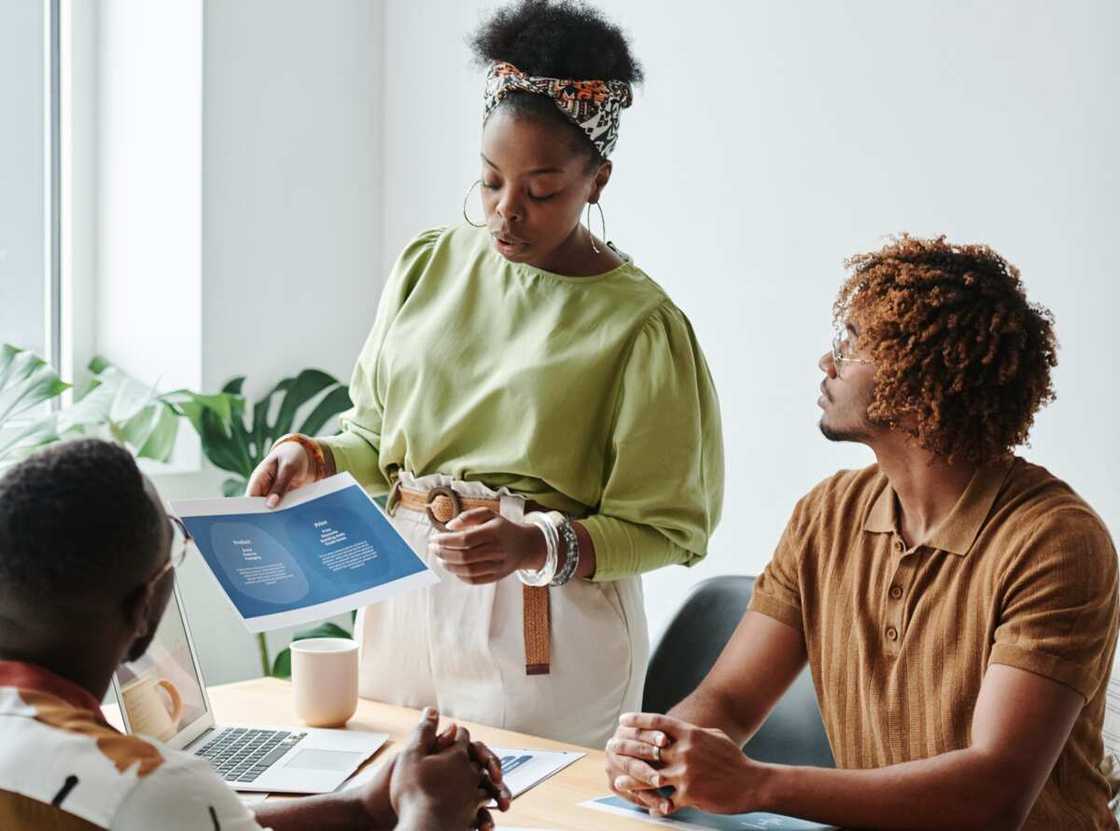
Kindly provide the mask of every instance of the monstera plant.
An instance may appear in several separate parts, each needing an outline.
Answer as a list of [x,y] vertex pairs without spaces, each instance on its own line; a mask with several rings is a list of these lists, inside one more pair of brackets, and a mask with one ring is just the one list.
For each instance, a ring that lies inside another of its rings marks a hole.
[[[181,408],[200,436],[203,452],[214,465],[235,475],[223,481],[224,496],[243,495],[253,470],[267,455],[276,439],[292,431],[314,436],[319,434],[334,417],[351,406],[347,387],[328,373],[315,369],[305,369],[296,376],[283,379],[248,410],[241,391],[246,377],[240,376],[228,381],[221,391],[231,401],[232,417],[227,423],[206,407]],[[268,647],[264,634],[257,635],[262,670],[265,675],[288,677],[290,673],[290,652],[286,648],[278,654],[274,663],[270,661]],[[350,637],[349,632],[335,624],[327,622],[310,629],[297,632],[293,640],[311,637]],[[305,412],[305,417],[297,424],[297,416]]]
[[[294,377],[283,379],[247,411],[242,393],[245,376],[240,376],[228,381],[221,391],[231,401],[232,417],[227,423],[210,409],[205,407],[181,408],[200,436],[203,452],[214,465],[235,475],[222,483],[225,497],[243,494],[252,472],[268,453],[276,439],[292,431],[317,436],[332,418],[351,406],[347,387],[328,373],[315,369],[306,369]],[[311,409],[299,425],[295,426],[297,414],[304,409]]]
[[46,405],[73,387],[60,377],[51,365],[33,352],[5,343],[0,349],[0,466],[14,463],[39,448],[54,442],[79,437],[96,437],[114,440],[127,447],[138,457],[167,462],[174,448],[181,415],[192,414],[197,418],[205,417],[214,424],[230,426],[233,398],[227,394],[203,395],[182,389],[162,394],[99,356],[87,366],[93,377],[69,406],[51,409]]
[[[232,379],[218,394],[204,395],[181,389],[162,394],[100,357],[88,364],[92,379],[69,406],[51,409],[49,404],[71,388],[47,361],[30,351],[6,344],[0,346],[0,468],[13,463],[51,442],[90,435],[113,440],[128,447],[138,457],[166,462],[173,450],[181,417],[187,418],[200,437],[204,454],[218,467],[235,475],[222,483],[225,496],[243,493],[253,469],[266,455],[276,439],[293,430],[309,435],[319,434],[332,418],[351,406],[347,387],[327,373],[312,368],[283,380],[248,410],[242,392],[244,376]],[[290,651],[284,648],[271,663],[264,635],[259,634],[258,643],[264,675],[290,676]],[[349,637],[349,633],[337,624],[326,622],[296,633],[293,640],[311,637]],[[295,427],[298,414],[305,412],[305,418]]]

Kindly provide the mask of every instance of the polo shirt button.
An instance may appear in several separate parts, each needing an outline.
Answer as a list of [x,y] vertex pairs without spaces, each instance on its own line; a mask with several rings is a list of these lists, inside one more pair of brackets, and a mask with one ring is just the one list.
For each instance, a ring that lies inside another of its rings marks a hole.
[[889,589],[889,594],[891,598],[897,600],[901,598],[903,594],[902,588],[898,585],[894,585]]
[[897,538],[894,542],[894,546],[895,550],[900,552],[904,550],[904,546],[902,541]]
[[889,627],[886,631],[886,635],[889,640],[893,642],[898,639],[898,631],[893,627]]

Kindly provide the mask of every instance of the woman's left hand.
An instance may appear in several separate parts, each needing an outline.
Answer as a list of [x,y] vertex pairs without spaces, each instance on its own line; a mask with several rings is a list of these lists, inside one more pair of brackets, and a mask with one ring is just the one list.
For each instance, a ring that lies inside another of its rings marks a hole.
[[519,569],[537,569],[543,566],[546,554],[546,549],[543,533],[534,525],[517,523],[487,508],[477,508],[462,513],[447,523],[448,532],[435,532],[429,539],[429,553],[439,558],[443,567],[449,572],[465,582],[472,584],[484,584],[498,581]]

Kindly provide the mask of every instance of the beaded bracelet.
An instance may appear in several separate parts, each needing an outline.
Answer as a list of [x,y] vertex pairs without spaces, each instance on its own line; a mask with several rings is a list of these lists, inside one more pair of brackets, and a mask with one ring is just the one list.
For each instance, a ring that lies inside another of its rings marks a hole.
[[569,582],[573,577],[578,569],[581,553],[578,537],[575,532],[572,522],[565,517],[559,528],[559,534],[565,545],[565,557],[563,565],[549,584],[553,586],[562,586]]
[[316,481],[324,477],[328,469],[324,451],[317,441],[300,433],[288,433],[275,441],[271,447],[270,452],[283,443],[292,442],[299,444],[309,456],[314,472]]

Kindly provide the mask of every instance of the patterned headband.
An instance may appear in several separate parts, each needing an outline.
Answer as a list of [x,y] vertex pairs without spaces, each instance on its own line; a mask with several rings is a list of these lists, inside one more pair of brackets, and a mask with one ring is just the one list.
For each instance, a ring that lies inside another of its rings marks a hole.
[[548,96],[563,114],[585,133],[604,159],[609,157],[617,142],[621,111],[632,104],[632,91],[629,83],[621,81],[573,80],[529,76],[511,63],[494,63],[487,72],[484,96],[485,103],[484,118],[511,92],[525,92]]

